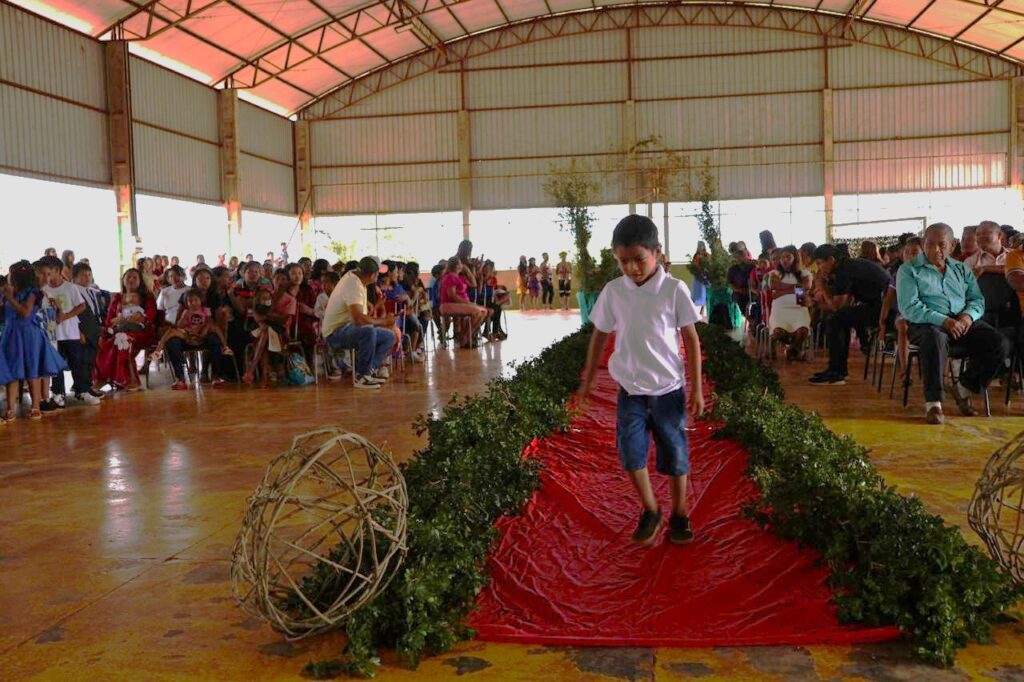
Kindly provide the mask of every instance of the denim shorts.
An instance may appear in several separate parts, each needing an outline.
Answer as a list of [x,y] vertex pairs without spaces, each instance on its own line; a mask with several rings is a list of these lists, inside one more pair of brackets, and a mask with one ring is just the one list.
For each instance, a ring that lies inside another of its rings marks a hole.
[[630,395],[620,387],[617,411],[617,445],[623,467],[629,472],[646,468],[652,434],[656,447],[656,471],[667,476],[680,476],[688,474],[690,469],[687,439],[685,432],[686,417],[685,404],[685,390],[680,388],[662,396]]

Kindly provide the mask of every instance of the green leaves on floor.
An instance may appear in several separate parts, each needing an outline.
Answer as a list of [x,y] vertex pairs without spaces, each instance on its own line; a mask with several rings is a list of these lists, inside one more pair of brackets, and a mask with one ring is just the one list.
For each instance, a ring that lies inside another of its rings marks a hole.
[[841,620],[872,626],[896,625],[910,642],[916,656],[933,664],[952,665],[957,651],[971,641],[987,641],[990,624],[1024,595],[1024,591],[1000,570],[992,559],[966,542],[958,530],[926,510],[918,498],[902,496],[884,482],[869,461],[866,450],[847,437],[838,437],[816,416],[784,402],[777,374],[749,356],[719,328],[703,326],[700,330],[706,358],[705,369],[715,384],[717,398],[713,417],[726,423],[719,436],[741,441],[750,451],[749,474],[761,490],[761,498],[750,505],[747,513],[778,536],[817,548],[830,569]]

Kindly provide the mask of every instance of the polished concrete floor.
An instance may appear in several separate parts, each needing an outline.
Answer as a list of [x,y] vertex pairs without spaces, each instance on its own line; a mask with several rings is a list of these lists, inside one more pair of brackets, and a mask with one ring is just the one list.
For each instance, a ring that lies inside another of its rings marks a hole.
[[[389,447],[399,459],[409,457],[421,442],[410,427],[415,414],[442,409],[452,394],[477,391],[511,361],[527,357],[579,325],[574,314],[511,314],[510,340],[473,351],[439,351],[378,393],[357,393],[346,384],[287,389],[234,388],[170,393],[166,374],[145,393],[119,395],[100,406],[74,408],[40,423],[20,421],[0,429],[0,680],[297,679],[306,661],[336,657],[344,641],[338,634],[291,644],[234,606],[228,577],[229,555],[245,502],[270,458],[284,450],[294,434],[335,423]],[[938,670],[912,663],[903,646],[726,648],[697,650],[549,648],[467,642],[448,654],[426,660],[417,672],[405,671],[386,656],[381,678],[566,679],[967,679],[1024,680],[1024,625],[1016,623],[997,627],[994,645],[968,647],[953,670]],[[813,368],[800,364],[779,367],[791,399],[824,415],[831,427],[872,448],[877,467],[903,491],[916,493],[935,511],[966,529],[964,510],[987,455],[1024,426],[1024,406],[1018,401],[1009,415],[999,405],[993,418],[952,419],[942,428],[924,426],[920,395],[905,413],[898,403],[876,395],[857,379],[845,387],[813,388],[803,381]]]

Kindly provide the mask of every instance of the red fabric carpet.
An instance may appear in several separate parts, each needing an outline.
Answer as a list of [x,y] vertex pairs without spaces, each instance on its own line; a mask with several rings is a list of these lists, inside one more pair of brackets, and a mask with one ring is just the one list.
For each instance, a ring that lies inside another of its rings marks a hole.
[[[689,501],[696,537],[690,546],[674,546],[664,540],[647,549],[629,543],[639,510],[630,482],[620,466],[615,446],[616,384],[603,369],[586,412],[573,420],[569,433],[555,434],[531,447],[527,454],[543,462],[542,485],[519,517],[499,519],[500,543],[490,559],[491,580],[470,620],[480,639],[543,644],[694,647],[744,645],[848,644],[891,639],[899,635],[895,628],[868,629],[839,625],[831,603],[826,568],[814,566],[816,552],[776,538],[741,516],[741,508],[757,491],[745,474],[747,451],[735,442],[710,439],[716,426],[703,421],[689,431],[691,462]],[[662,509],[671,508],[667,480],[654,472],[652,449],[650,469]]]

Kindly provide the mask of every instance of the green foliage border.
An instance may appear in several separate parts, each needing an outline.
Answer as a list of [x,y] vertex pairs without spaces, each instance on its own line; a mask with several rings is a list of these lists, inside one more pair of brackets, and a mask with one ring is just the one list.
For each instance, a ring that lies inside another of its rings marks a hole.
[[959,530],[928,511],[917,497],[900,495],[871,465],[866,448],[829,430],[819,416],[786,403],[776,373],[744,352],[720,327],[700,325],[705,370],[715,384],[714,418],[725,424],[716,437],[736,439],[750,451],[748,474],[761,490],[761,496],[747,507],[747,514],[778,536],[815,548],[830,571],[830,582],[841,621],[872,626],[896,626],[910,643],[915,656],[931,664],[953,665],[957,651],[971,641],[988,642],[990,625],[1004,616],[1024,594],[990,557],[965,541]]
[[[863,447],[830,431],[818,416],[785,403],[777,374],[752,358],[720,328],[700,324],[705,371],[715,386],[714,418],[725,424],[718,437],[736,439],[750,450],[749,474],[762,493],[745,512],[773,534],[815,548],[828,566],[841,620],[872,626],[898,625],[920,659],[943,665],[953,664],[957,650],[971,641],[987,641],[990,625],[1024,594],[988,556],[965,542],[959,531],[928,512],[917,498],[901,496],[874,470]],[[428,446],[403,467],[410,498],[407,559],[387,589],[346,624],[349,641],[343,662],[309,664],[307,675],[343,667],[352,675],[371,676],[379,664],[378,648],[394,649],[402,662],[415,668],[422,656],[441,653],[474,634],[463,622],[487,582],[486,559],[497,534],[493,524],[501,515],[517,513],[538,486],[538,463],[521,455],[530,442],[568,426],[567,398],[577,389],[589,339],[587,327],[555,343],[536,358],[518,366],[514,378],[493,380],[481,396],[453,399],[441,417],[420,417],[416,429],[428,434]]]

